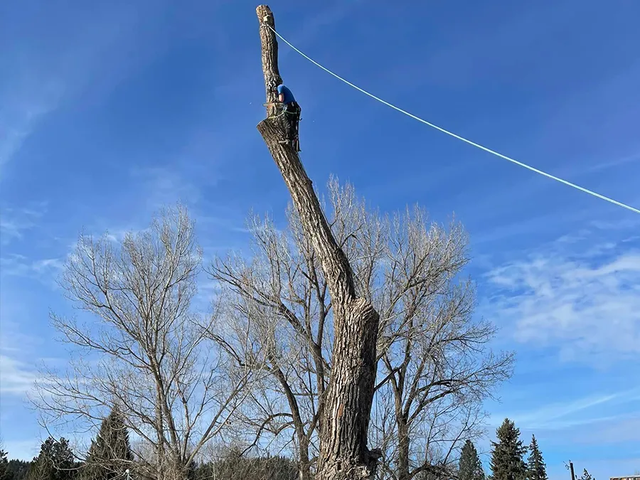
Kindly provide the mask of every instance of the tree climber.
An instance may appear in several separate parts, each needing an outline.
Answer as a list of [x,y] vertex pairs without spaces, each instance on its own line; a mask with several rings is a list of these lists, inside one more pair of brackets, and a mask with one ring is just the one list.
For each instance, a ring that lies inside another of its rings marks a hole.
[[294,96],[290,89],[283,84],[277,85],[278,98],[278,102],[282,105],[281,110],[281,114],[285,116],[286,134],[286,139],[285,143],[289,143],[298,151],[300,151],[298,130],[301,111],[300,107],[296,101]]

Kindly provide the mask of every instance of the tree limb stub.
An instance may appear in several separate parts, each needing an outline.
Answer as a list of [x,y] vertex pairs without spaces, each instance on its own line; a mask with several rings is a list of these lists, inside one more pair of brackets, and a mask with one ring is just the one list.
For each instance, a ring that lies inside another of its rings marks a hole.
[[268,117],[275,115],[276,111],[276,105],[278,98],[276,88],[282,81],[278,67],[278,45],[274,31],[275,29],[275,22],[274,17],[269,7],[265,5],[261,5],[257,7],[256,11],[260,24],[260,34],[262,49],[262,68],[264,76],[266,92],[267,105],[266,105]]
[[283,82],[278,69],[278,49],[276,36],[271,28],[275,29],[275,19],[268,5],[261,5],[255,10],[259,21],[262,50],[262,66],[265,82],[267,106],[267,118],[259,123],[257,127],[282,175],[298,214],[305,233],[310,240],[323,268],[333,303],[335,338],[332,357],[333,365],[324,403],[320,435],[320,454],[317,471],[317,480],[352,480],[373,478],[378,456],[367,448],[368,429],[376,374],[376,349],[379,315],[370,303],[356,294],[352,268],[344,252],[335,239],[297,152],[291,145],[279,142],[285,137],[282,117],[275,116],[276,86]]

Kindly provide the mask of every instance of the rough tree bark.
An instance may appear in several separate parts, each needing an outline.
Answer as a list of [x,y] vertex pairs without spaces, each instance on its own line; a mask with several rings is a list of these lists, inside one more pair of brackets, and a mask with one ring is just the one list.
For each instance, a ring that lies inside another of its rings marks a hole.
[[334,333],[333,362],[320,429],[320,454],[317,469],[316,480],[342,480],[373,479],[379,452],[367,449],[367,439],[376,373],[376,349],[379,315],[368,301],[356,295],[352,269],[344,252],[335,240],[307,174],[296,151],[291,145],[279,143],[285,136],[283,116],[274,117],[277,85],[283,81],[278,70],[277,44],[274,18],[269,6],[260,5],[256,11],[260,25],[260,34],[262,49],[262,66],[265,82],[267,105],[267,118],[259,123],[257,127],[282,175],[299,215],[303,228],[320,260],[328,285],[334,311]]

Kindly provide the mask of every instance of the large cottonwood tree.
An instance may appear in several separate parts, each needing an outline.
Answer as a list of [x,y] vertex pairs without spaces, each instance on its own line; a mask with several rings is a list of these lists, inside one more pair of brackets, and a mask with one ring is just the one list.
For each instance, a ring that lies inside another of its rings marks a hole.
[[262,49],[262,66],[265,82],[268,117],[258,124],[258,129],[283,177],[300,220],[305,236],[309,239],[324,273],[332,303],[334,338],[331,371],[320,421],[320,450],[316,478],[327,480],[372,478],[379,456],[367,448],[369,422],[376,377],[376,346],[379,322],[379,315],[369,300],[357,294],[352,268],[343,250],[334,237],[309,178],[293,146],[281,142],[286,136],[286,120],[281,116],[275,116],[273,105],[277,99],[276,87],[283,82],[279,72],[274,16],[268,6],[262,5],[257,8]]
[[133,444],[137,475],[156,480],[185,480],[190,465],[205,445],[219,434],[241,402],[241,393],[251,374],[250,370],[238,368],[234,362],[229,362],[224,351],[214,348],[206,335],[216,316],[204,318],[194,312],[193,300],[197,292],[197,275],[201,268],[201,253],[195,238],[194,223],[184,208],[166,209],[148,228],[115,241],[107,235],[97,239],[87,235],[81,236],[74,253],[69,257],[61,283],[68,297],[79,310],[89,314],[85,321],[53,314],[54,325],[75,352],[67,372],[49,372],[38,385],[39,396],[35,400],[48,427],[71,421],[86,427],[96,427],[113,408],[119,408],[125,425],[137,440]]

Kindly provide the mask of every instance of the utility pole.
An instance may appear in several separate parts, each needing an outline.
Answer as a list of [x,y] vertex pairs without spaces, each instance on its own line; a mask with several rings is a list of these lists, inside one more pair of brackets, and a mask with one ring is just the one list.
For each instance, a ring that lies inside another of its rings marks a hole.
[[571,461],[569,462],[571,475],[571,480],[575,480],[574,467],[572,462]]
[[262,70],[265,81],[267,116],[257,127],[282,175],[298,214],[305,235],[310,241],[322,267],[332,300],[334,332],[331,373],[326,393],[319,408],[321,415],[319,440],[320,444],[316,480],[369,480],[374,478],[378,459],[381,454],[379,450],[369,450],[367,446],[368,431],[376,377],[376,349],[379,315],[368,299],[357,296],[352,268],[344,252],[335,239],[307,174],[295,148],[281,142],[286,132],[283,116],[274,116],[273,104],[277,99],[276,88],[282,81],[278,67],[278,48],[273,14],[267,5],[259,5],[256,10],[260,28]]

